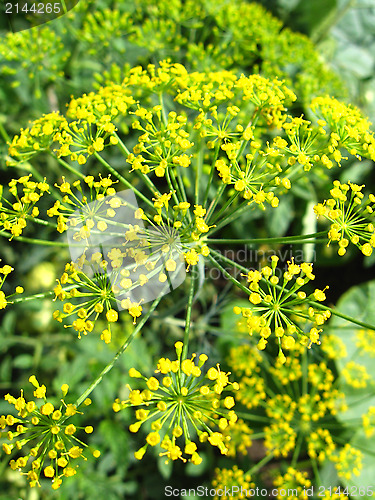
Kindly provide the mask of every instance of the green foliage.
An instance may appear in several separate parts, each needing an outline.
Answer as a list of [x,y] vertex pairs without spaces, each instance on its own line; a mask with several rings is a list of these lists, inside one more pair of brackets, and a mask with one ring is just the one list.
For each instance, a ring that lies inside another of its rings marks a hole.
[[43,112],[62,108],[71,94],[77,96],[92,89],[96,81],[120,81],[124,74],[124,59],[127,67],[154,62],[169,57],[191,69],[204,70],[232,69],[240,73],[262,72],[263,76],[284,78],[305,103],[312,96],[328,93],[338,95],[345,93],[344,87],[331,70],[321,60],[311,41],[305,36],[282,28],[282,23],[257,4],[242,1],[228,2],[224,0],[214,4],[208,0],[202,3],[196,0],[168,2],[138,2],[137,7],[129,2],[115,3],[108,1],[79,2],[71,12],[46,25],[14,34],[7,33],[0,42],[0,54],[3,58],[0,68],[3,83],[0,96],[3,116],[12,117],[12,123],[7,122],[6,130],[10,133],[17,129],[14,120],[21,124]]
[[[375,397],[373,393],[373,385],[375,382],[374,351],[372,335],[370,331],[349,325],[342,318],[334,318],[331,325],[335,333],[342,341],[345,345],[346,349],[346,356],[340,357],[337,361],[337,367],[340,374],[350,360],[364,367],[370,378],[364,382],[365,386],[359,391],[351,385],[345,383],[345,379],[341,379],[342,389],[346,396],[349,408],[347,412],[341,414],[339,418],[344,422],[352,423],[352,425],[357,425],[352,421],[360,414],[364,414],[370,407],[375,405]],[[353,315],[362,321],[367,322],[375,321],[373,304],[375,299],[375,282],[371,281],[363,285],[351,288],[342,296],[337,305],[338,309],[344,313],[349,315]],[[362,382],[359,377],[358,382]]]
[[[93,0],[79,2],[70,13],[48,24],[15,34],[2,32],[0,43],[0,161],[3,167],[0,199],[10,199],[8,181],[30,173],[40,183],[46,175],[50,190],[38,201],[40,216],[27,212],[28,226],[23,235],[2,230],[1,259],[16,269],[0,285],[0,389],[18,397],[21,387],[30,399],[28,378],[35,373],[56,406],[63,383],[70,385],[66,403],[76,403],[93,383],[92,402],[79,417],[80,425],[96,429],[83,438],[90,448],[101,450],[100,459],[81,460],[75,476],[67,479],[56,492],[51,489],[51,481],[41,475],[41,487],[30,490],[25,476],[7,466],[10,457],[1,451],[0,499],[27,498],[39,500],[165,498],[164,487],[169,483],[178,488],[224,484],[236,475],[239,484],[247,479],[232,466],[248,471],[255,486],[270,487],[309,476],[315,485],[370,486],[373,480],[375,439],[361,418],[374,404],[374,281],[349,289],[323,319],[319,314],[325,307],[311,299],[314,290],[304,277],[310,312],[300,299],[282,316],[318,342],[310,320],[314,315],[324,322],[332,314],[321,335],[322,343],[309,350],[273,338],[266,353],[255,350],[260,337],[254,325],[266,311],[253,296],[258,283],[247,279],[248,268],[267,268],[271,254],[281,254],[280,272],[290,269],[292,257],[314,262],[315,281],[329,301],[345,292],[346,285],[372,278],[375,252],[363,262],[353,240],[340,261],[333,241],[327,248],[327,224],[316,237],[302,238],[318,228],[313,206],[329,197],[333,179],[364,184],[366,197],[373,165],[373,136],[360,112],[331,99],[312,102],[313,98],[328,95],[365,105],[369,115],[374,107],[373,12],[361,2],[345,18],[346,3],[334,0],[262,2],[274,11],[273,15],[258,3],[237,0],[143,0],[136,2]],[[64,238],[56,239],[56,226],[46,215],[51,199],[60,200],[67,193],[62,186],[90,174],[104,179],[108,164],[113,179],[142,195],[146,214],[156,213],[153,203],[156,192],[174,189],[171,205],[180,200],[182,186],[191,204],[190,217],[196,222],[192,210],[204,197],[215,242],[198,233],[198,244],[187,230],[189,247],[201,252],[198,266],[191,265],[187,282],[162,300],[138,334],[134,335],[149,306],[144,304],[141,318],[122,312],[111,326],[111,344],[99,340],[108,323],[104,316],[96,319],[95,329],[79,341],[66,320],[65,326],[51,318],[55,310],[65,311],[51,292],[69,257]],[[196,428],[190,437],[203,447],[196,462],[166,461],[155,446],[140,461],[135,458],[145,442],[145,434],[130,432],[135,416],[128,399],[138,382],[128,374],[132,367],[148,377],[153,376],[158,358],[174,356],[173,345],[190,335],[189,355],[209,352],[211,364],[241,383],[235,409],[242,420],[222,433],[232,439],[227,457],[199,440]],[[239,158],[251,151],[260,170],[254,184],[259,191],[281,195],[279,206],[248,207],[236,175],[248,165]],[[155,174],[166,139],[172,139],[168,159],[183,152],[165,120],[176,110],[181,121],[181,137],[188,138],[189,168],[169,162],[168,176],[179,169],[178,178]],[[340,471],[336,460],[347,442],[362,453],[363,468],[348,479]],[[317,429],[329,430],[337,448],[321,461],[309,449],[310,434]],[[259,74],[272,80],[257,80],[249,103],[232,84],[240,75]],[[273,308],[267,314],[276,319],[277,297],[292,300],[280,273],[280,285],[272,275]],[[89,117],[93,95],[109,110],[122,111],[111,117],[117,128],[105,130],[104,112],[97,108]],[[149,77],[163,58],[171,61],[163,67],[176,72],[148,88]],[[151,127],[137,103],[149,110],[157,127],[152,139],[139,137]],[[145,155],[152,173],[136,170],[131,152]],[[73,135],[84,159],[63,150]],[[11,406],[0,398],[0,414],[9,415]],[[288,144],[278,142],[276,160],[269,149],[283,136]],[[285,184],[272,184],[277,168]],[[220,262],[217,241],[222,240],[221,252],[230,259]],[[223,160],[220,176],[213,166],[216,158]],[[217,87],[231,92],[223,98],[215,95]],[[284,438],[289,455],[274,442]],[[128,339],[133,340],[123,355],[116,357]],[[291,355],[283,366],[280,347]],[[210,257],[202,255],[206,242],[212,250]],[[314,419],[303,417],[310,403]],[[230,151],[216,145],[234,145],[235,158]],[[26,291],[12,295],[20,281]],[[341,154],[355,157],[352,163],[341,160]],[[318,132],[317,118],[328,120]],[[194,92],[205,92],[209,105]],[[186,99],[180,96],[186,89],[194,90]],[[6,431],[0,437],[0,444],[8,443]],[[223,182],[227,170],[231,176],[228,185]],[[292,480],[287,475],[288,466],[294,469]],[[265,88],[268,93],[266,101],[259,96]],[[82,128],[75,135],[73,120]],[[255,136],[245,137],[248,125]],[[3,204],[0,211],[4,215],[10,207]],[[318,394],[322,407],[312,402]],[[287,87],[297,95],[295,103]],[[144,72],[130,69],[142,65]],[[331,345],[333,333],[339,340]]]

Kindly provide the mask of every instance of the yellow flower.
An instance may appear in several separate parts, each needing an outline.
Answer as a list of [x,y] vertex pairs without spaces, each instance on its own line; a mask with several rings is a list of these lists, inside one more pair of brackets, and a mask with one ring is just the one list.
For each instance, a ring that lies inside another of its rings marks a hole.
[[[4,398],[9,404],[13,405],[18,412],[17,418],[10,416],[0,416],[0,428],[16,426],[7,433],[7,438],[12,441],[17,436],[22,434],[22,440],[17,440],[16,445],[3,443],[3,449],[6,454],[12,453],[13,457],[9,463],[12,470],[20,470],[27,478],[31,487],[38,485],[41,472],[45,477],[53,479],[51,485],[53,489],[59,488],[64,477],[70,477],[76,473],[76,469],[72,467],[72,462],[80,458],[87,459],[83,454],[83,449],[88,446],[79,440],[80,447],[76,444],[78,440],[74,437],[77,427],[69,422],[70,412],[63,412],[64,407],[68,408],[63,398],[59,408],[54,411],[54,405],[46,400],[45,391],[43,398],[45,402],[41,405],[33,401],[26,401],[21,390],[21,395],[18,399],[8,394]],[[28,379],[37,391],[42,387],[34,375]],[[68,385],[63,383],[61,396],[65,397],[68,391]],[[18,452],[23,451],[24,456],[16,457],[13,448]],[[85,430],[90,433],[94,430],[88,425]],[[34,458],[32,462],[28,461],[29,456]],[[92,452],[94,456],[98,456],[96,452]]]
[[0,309],[4,309],[6,307],[7,303],[7,302],[4,292],[0,290]]
[[107,311],[106,316],[107,320],[110,322],[116,322],[118,319],[118,315],[117,311],[111,309]]
[[42,405],[41,409],[41,413],[44,415],[50,415],[52,414],[54,410],[54,406],[50,403],[45,403],[47,404]]
[[53,477],[55,472],[53,468],[54,467],[48,466],[44,469],[44,475],[47,477],[51,478]]
[[[148,445],[155,446],[159,444],[164,451],[160,455],[172,460],[180,459],[186,461],[183,455],[183,450],[193,464],[201,463],[201,457],[196,453],[197,445],[191,439],[190,427],[189,422],[191,422],[201,442],[207,440],[211,445],[219,447],[222,454],[226,454],[228,450],[226,445],[227,439],[219,432],[212,431],[208,426],[207,421],[212,426],[215,421],[219,429],[231,428],[237,420],[237,416],[232,409],[235,403],[234,399],[231,395],[221,399],[220,394],[231,385],[233,390],[238,390],[238,384],[230,384],[227,373],[220,371],[220,367],[210,369],[207,373],[207,377],[202,377],[201,368],[207,360],[207,356],[201,354],[197,361],[195,354],[190,358],[181,359],[183,348],[182,342],[178,341],[175,345],[177,360],[173,362],[167,358],[161,358],[158,363],[155,372],[164,374],[161,385],[155,376],[145,379],[147,389],[142,391],[132,389],[127,400],[123,401],[116,399],[112,408],[117,412],[129,406],[141,407],[136,410],[137,422],[129,427],[131,432],[137,432],[145,421],[151,422],[152,432],[147,435],[146,440],[147,445],[136,452],[135,457],[141,460]],[[134,377],[142,379],[141,374],[137,370],[131,369],[129,373]],[[185,447],[180,447],[175,440],[183,436],[185,440]],[[159,434],[165,429],[163,439]],[[146,411],[142,406],[148,407]]]
[[156,432],[152,432],[150,433],[149,433],[146,439],[147,443],[152,446],[156,446],[160,441],[160,435]]

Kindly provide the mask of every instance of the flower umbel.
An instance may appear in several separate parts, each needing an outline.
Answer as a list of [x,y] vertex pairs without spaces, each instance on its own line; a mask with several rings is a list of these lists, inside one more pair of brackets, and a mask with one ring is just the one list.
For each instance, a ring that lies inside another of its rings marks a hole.
[[0,310],[6,308],[8,303],[9,303],[9,298],[13,297],[16,294],[22,294],[24,290],[23,287],[19,286],[16,287],[15,293],[14,293],[10,295],[6,296],[4,291],[2,291],[2,288],[7,277],[14,269],[11,266],[7,265],[2,266],[4,267],[0,267]]
[[[285,357],[282,351],[282,347],[289,349],[295,345],[295,336],[304,344],[310,347],[313,343],[320,344],[319,335],[321,329],[316,328],[325,323],[330,316],[330,312],[316,309],[312,306],[308,307],[308,300],[324,301],[326,297],[324,291],[317,289],[308,296],[301,288],[315,277],[312,271],[312,264],[304,263],[298,265],[293,262],[288,262],[288,270],[284,272],[282,282],[276,274],[276,266],[279,258],[274,255],[271,259],[271,267],[267,266],[263,267],[261,271],[254,270],[248,271],[247,278],[249,285],[249,300],[251,304],[250,308],[234,306],[234,312],[241,315],[246,319],[249,335],[259,334],[258,348],[262,350],[266,347],[268,339],[274,332],[279,346],[279,358],[285,362]],[[309,324],[308,329],[301,328],[305,323]]]
[[329,239],[328,246],[331,241],[338,242],[339,248],[337,253],[341,256],[345,255],[348,246],[350,242],[357,246],[365,256],[370,256],[375,246],[375,235],[374,218],[373,214],[375,207],[375,195],[369,194],[366,198],[362,190],[364,187],[349,182],[343,184],[336,180],[333,188],[330,192],[332,198],[326,200],[322,203],[317,204],[314,208],[317,217],[323,217],[330,221],[331,225],[328,234]]
[[[325,362],[308,362],[311,355],[306,346],[295,344],[295,348],[291,349],[286,363],[282,364],[278,358],[272,367],[267,350],[259,353],[255,346],[241,345],[230,350],[228,362],[240,384],[240,389],[236,393],[236,403],[245,406],[247,410],[244,419],[250,421],[255,436],[263,437],[266,450],[266,457],[270,459],[282,457],[286,459],[294,453],[294,459],[301,453],[318,466],[328,460],[334,463],[341,477],[350,479],[351,473],[346,476],[353,464],[352,473],[357,475],[361,469],[361,452],[353,447],[343,447],[340,426],[336,419],[338,414],[347,410],[344,394],[334,388],[334,375]],[[237,360],[247,356],[250,361],[253,353],[257,353],[259,357],[255,367],[252,363],[252,374],[244,370],[241,364],[237,370]],[[372,435],[374,409],[362,417],[368,436]],[[290,480],[297,480],[296,474],[284,476],[282,487]],[[303,474],[300,478],[302,486],[307,477]],[[274,385],[280,392],[275,395]]]
[[[12,455],[16,452],[20,452],[27,445],[28,451],[17,459],[12,458],[9,463],[13,470],[29,470],[21,473],[27,476],[30,486],[40,486],[39,480],[41,474],[52,479],[52,489],[58,489],[62,482],[63,478],[70,477],[76,474],[77,459],[87,460],[83,453],[88,446],[74,435],[80,430],[90,434],[93,430],[92,426],[78,427],[70,422],[70,418],[79,412],[74,404],[66,404],[64,400],[69,388],[67,384],[63,384],[61,388],[63,398],[58,408],[46,399],[46,385],[40,385],[35,376],[30,376],[29,381],[35,387],[34,396],[39,402],[25,400],[22,389],[20,397],[16,398],[8,394],[4,397],[9,404],[13,405],[18,412],[16,417],[10,414],[0,416],[0,429],[8,429],[6,435],[9,443],[3,443],[3,451],[8,455]],[[101,454],[97,449],[91,452],[96,459]],[[90,404],[91,400],[86,400],[85,405]]]
[[[141,459],[149,446],[155,446],[159,444],[164,451],[158,454],[166,457],[167,461],[180,459],[186,463],[185,454],[192,463],[199,464],[202,460],[197,451],[197,446],[194,440],[197,436],[200,442],[208,441],[212,446],[217,446],[222,454],[227,454],[228,450],[225,441],[230,439],[230,435],[224,436],[223,431],[234,424],[238,418],[232,409],[235,403],[232,396],[223,397],[222,392],[230,387],[234,390],[238,390],[238,384],[229,382],[229,373],[222,372],[219,366],[210,368],[205,376],[202,376],[201,368],[207,360],[207,356],[203,354],[199,355],[197,365],[194,361],[196,357],[194,353],[191,359],[181,359],[183,342],[176,342],[175,346],[177,355],[177,359],[173,361],[167,358],[161,358],[158,363],[154,374],[161,374],[161,381],[154,376],[147,379],[134,369],[129,369],[130,376],[143,379],[146,385],[144,390],[130,390],[129,398],[123,402],[116,398],[112,408],[117,412],[124,408],[131,406],[136,407],[136,417],[138,421],[130,426],[131,432],[137,432],[143,424],[150,424],[151,430],[147,436],[145,445],[134,454],[137,459]],[[177,444],[178,437],[184,437],[184,446]],[[213,431],[212,426],[218,426],[219,431]]]
[[[221,468],[215,468],[215,475],[211,485],[216,489],[217,492],[223,491],[223,495],[215,495],[213,500],[235,500],[245,498],[245,492],[256,486],[251,480],[251,475],[240,469],[235,464],[231,469]],[[228,492],[228,495],[225,493]]]
[[8,201],[3,195],[3,186],[0,185],[0,226],[11,233],[11,238],[21,235],[23,230],[26,226],[26,222],[28,218],[36,218],[39,214],[39,210],[36,204],[49,188],[48,184],[45,180],[40,182],[30,181],[31,174],[16,179],[12,179],[9,183],[9,192],[14,198],[13,202]]

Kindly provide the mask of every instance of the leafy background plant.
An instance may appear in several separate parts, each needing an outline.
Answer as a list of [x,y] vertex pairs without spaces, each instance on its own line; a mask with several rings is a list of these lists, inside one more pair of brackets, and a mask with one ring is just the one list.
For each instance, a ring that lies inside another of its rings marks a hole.
[[[301,107],[293,110],[295,115],[310,113],[308,104],[313,96],[329,93],[360,105],[370,117],[374,115],[373,39],[372,6],[365,1],[350,5],[346,2],[324,2],[324,10],[320,2],[278,2],[274,12],[280,19],[265,13],[259,5],[242,2],[160,2],[139,2],[136,8],[120,2],[80,2],[71,13],[38,29],[3,36],[0,43],[1,106],[0,123],[3,140],[1,145],[2,183],[26,172],[59,173],[47,154],[38,160],[38,165],[5,166],[9,158],[6,143],[18,130],[45,112],[64,108],[71,95],[78,96],[110,81],[120,81],[130,66],[152,64],[168,56],[192,70],[230,69],[239,74],[259,73],[268,77],[280,76],[297,93]],[[119,362],[92,394],[93,403],[84,418],[98,430],[92,436],[92,445],[102,450],[101,461],[84,463],[75,477],[54,494],[44,481],[40,490],[29,492],[26,480],[3,465],[1,498],[102,498],[163,498],[166,483],[179,487],[210,483],[212,469],[219,464],[218,457],[208,449],[201,465],[196,468],[175,464],[167,466],[157,457],[149,457],[140,465],[132,455],[138,447],[127,428],[131,421],[130,412],[113,415],[112,404],[120,388],[129,382],[128,369],[133,366],[147,373],[160,353],[168,352],[182,333],[185,302],[176,305],[166,296],[165,304]],[[30,373],[36,372],[45,380],[51,379],[56,393],[63,382],[70,384],[73,401],[111,359],[132,323],[124,314],[114,332],[112,344],[107,346],[90,337],[79,343],[50,317],[53,309],[49,298],[24,303],[2,312],[1,333],[1,385],[4,392],[15,392],[26,384]],[[364,160],[345,167],[345,171],[317,172],[312,185],[301,178],[293,188],[293,195],[281,203],[278,211],[255,214],[237,220],[223,236],[237,238],[243,235],[243,227],[259,237],[312,233],[316,230],[316,216],[309,216],[313,204],[329,191],[330,180],[338,176],[371,186],[374,182],[371,160]],[[222,279],[203,287],[193,315],[197,345],[211,352],[211,359],[221,361],[228,346],[236,345],[237,318],[233,313],[233,300]],[[10,243],[3,237],[1,244],[1,259],[17,269],[24,286],[38,294],[50,289],[67,259],[67,252],[31,246],[20,242]],[[372,256],[367,263],[354,249],[340,261],[331,247],[309,245],[304,251],[315,251],[317,284],[330,284],[329,299],[332,304],[353,284],[365,282],[373,275]],[[371,312],[362,312],[363,302],[371,303],[372,284],[348,291],[336,305],[373,324]],[[329,326],[341,332],[348,351],[352,344],[350,329],[337,318]],[[366,453],[363,474],[348,485],[371,480],[369,472],[373,466],[373,455]],[[335,472],[327,465],[320,474],[331,484],[337,484]],[[359,431],[350,442],[372,450]],[[0,414],[8,413],[8,403],[0,401]],[[372,366],[368,356],[360,360],[368,369]],[[121,156],[110,158],[114,167],[121,162]],[[43,229],[38,235],[48,240],[50,233]],[[337,361],[335,367],[339,374],[344,362]],[[167,309],[173,306],[176,312],[170,316]],[[258,480],[267,485],[267,474]],[[92,162],[89,167],[98,172],[98,167]],[[225,458],[221,466],[232,463]],[[343,414],[340,420],[349,427]]]

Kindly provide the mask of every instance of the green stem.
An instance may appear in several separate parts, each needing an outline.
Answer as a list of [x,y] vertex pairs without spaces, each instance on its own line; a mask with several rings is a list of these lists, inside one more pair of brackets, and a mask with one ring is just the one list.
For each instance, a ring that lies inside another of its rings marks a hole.
[[207,183],[206,191],[205,191],[203,203],[203,207],[205,207],[208,199],[209,193],[210,188],[212,184],[212,181],[215,170],[215,165],[220,149],[221,144],[221,140],[219,140],[215,146],[215,150],[214,157],[212,161],[211,168],[209,176]]
[[274,455],[272,452],[271,454],[267,455],[259,462],[247,471],[246,474],[250,474],[250,475],[259,470],[265,465],[273,459]]
[[28,296],[24,297],[20,297],[13,299],[10,301],[12,304],[22,302],[26,302],[32,300],[44,298],[48,297],[54,294],[54,291],[49,291],[47,292],[41,293]]
[[144,174],[138,170],[136,170],[136,171],[138,175],[145,183],[153,195],[159,195],[161,194],[159,190],[154,184],[147,174]]
[[307,352],[305,349],[302,354],[302,360],[301,364],[302,368],[302,395],[306,395],[308,392],[308,365]]
[[162,109],[162,117],[164,125],[167,126],[168,122],[166,111],[164,104],[163,93],[161,92],[159,92],[159,103]]
[[40,219],[31,215],[25,214],[26,219],[41,225],[46,226],[52,227],[55,229],[57,229],[57,224],[52,222],[47,221],[42,219]]
[[[20,241],[35,244],[46,246],[70,247],[71,245],[68,243],[61,242],[55,241],[41,240],[32,238],[24,237],[21,236],[15,237],[11,234],[4,231],[0,231],[0,236],[14,238],[14,241]],[[83,246],[81,245],[72,245],[75,246]]]
[[102,380],[105,375],[110,371],[116,362],[125,351],[138,333],[149,318],[159,303],[162,297],[162,294],[153,302],[149,310],[143,317],[118,351],[112,360],[101,372],[98,376],[82,394],[75,403],[76,407],[79,407],[83,402],[91,393]]
[[260,432],[252,434],[251,433],[251,438],[254,439],[264,439],[264,434],[265,436],[264,432]]
[[117,144],[122,151],[124,153],[128,156],[131,154],[129,150],[123,142],[119,136],[115,131],[113,134],[116,139],[117,137],[118,142]]
[[345,320],[368,329],[373,330],[375,331],[375,325],[371,325],[365,322],[356,319],[350,316],[344,314],[334,309],[314,301],[309,300],[308,302],[316,308],[318,309],[331,311],[331,315],[332,314]]
[[337,8],[332,9],[324,19],[324,20],[319,26],[318,24],[318,29],[314,30],[311,34],[311,39],[314,44],[319,44],[322,40],[326,40],[328,34],[332,29],[340,21],[350,8],[354,7],[356,3],[356,0],[349,0],[341,9]]
[[293,454],[291,465],[291,467],[295,467],[300,453],[303,440],[303,436],[301,433],[298,437],[297,443]]
[[233,217],[237,218],[238,214],[245,210],[249,210],[249,206],[250,206],[248,202],[240,199],[239,204],[229,209],[228,209],[227,213],[217,221],[217,227],[222,227],[226,225],[228,220],[233,220]]
[[249,295],[250,295],[250,291],[247,287],[243,285],[219,264],[211,255],[207,255],[212,264],[216,267],[231,281],[236,285],[243,291]]
[[3,125],[0,120],[0,133],[4,139],[6,143],[10,142],[11,141],[10,138]]
[[[274,243],[304,243],[306,239],[310,240],[310,239],[318,237],[327,235],[327,231],[322,231],[320,232],[307,234],[305,235],[295,236],[279,237],[265,238],[243,239],[218,239],[208,238],[206,243],[225,244],[241,244]],[[314,239],[311,243],[315,243]]]
[[57,159],[58,163],[59,163],[66,168],[66,169],[82,179],[84,179],[86,176],[72,166],[71,165],[61,158],[56,158],[56,156],[52,154],[50,155]]
[[[246,203],[245,205],[237,209],[230,215],[229,215],[223,220],[216,225],[216,227],[210,230],[210,234],[213,234],[223,227],[227,225],[234,220],[239,218],[246,210],[249,210],[249,205]],[[226,186],[225,184],[224,187]]]
[[[358,325],[375,331],[375,325],[371,325],[344,314],[334,309],[320,303],[316,302],[312,300],[308,300],[308,303],[314,307],[321,310],[328,310],[332,314],[345,320]],[[248,273],[248,269],[216,251],[210,248],[210,252],[217,257],[223,261],[240,270],[247,274]],[[249,295],[249,290],[241,284],[223,268],[220,266],[223,272],[234,282],[243,290]],[[275,285],[276,288],[281,289],[280,285]],[[297,294],[294,293],[293,296],[297,297]],[[215,265],[218,265],[217,260],[216,263]]]
[[235,202],[239,195],[238,191],[237,193],[236,191],[224,204],[213,219],[210,219],[210,224],[216,224],[214,223],[221,219],[220,218],[223,213],[227,212],[228,208]]
[[128,181],[120,174],[107,162],[96,152],[94,154],[95,156],[102,165],[113,175],[119,180],[127,187],[130,189],[149,206],[153,208],[154,210],[154,206],[153,204],[150,200],[139,191]]
[[216,207],[222,195],[225,190],[227,185],[223,183],[222,183],[216,193],[215,197],[212,201],[207,211],[206,217],[206,221],[209,222],[210,220],[211,215],[213,214]]
[[[186,202],[188,201],[186,193],[183,179],[179,168],[175,169],[171,168],[173,169],[170,169],[170,174],[175,183],[179,186],[180,192],[182,196],[182,200]],[[191,221],[191,215],[190,211],[187,211],[189,221]]]
[[169,169],[168,166],[165,172],[165,175],[170,191],[171,192],[176,205],[178,205],[179,201],[178,196],[176,195],[180,195],[180,193],[177,185],[173,183],[172,179],[169,172]]
[[195,186],[195,205],[199,205],[200,194],[201,182],[202,173],[204,156],[204,149],[202,146],[202,138],[199,138],[199,150],[197,164],[197,168]]
[[315,459],[311,459],[311,462],[315,478],[316,482],[318,487],[322,485],[322,483],[319,472],[317,464]]
[[[152,194],[160,194],[159,190],[156,187],[147,175],[142,173],[138,170],[136,170],[137,174],[141,177],[146,184],[150,190]],[[116,132],[114,132],[114,136],[118,139],[118,144],[117,144],[121,151],[127,155],[128,157],[131,153]]]
[[188,300],[186,315],[186,319],[184,335],[183,341],[182,360],[186,359],[188,351],[189,337],[191,325],[191,317],[193,302],[194,295],[195,279],[195,271],[193,270],[192,272]]
[[236,415],[241,418],[246,420],[258,422],[259,421],[261,421],[269,423],[270,421],[269,417],[267,417],[259,415],[251,414],[243,412],[240,412],[236,411]]

